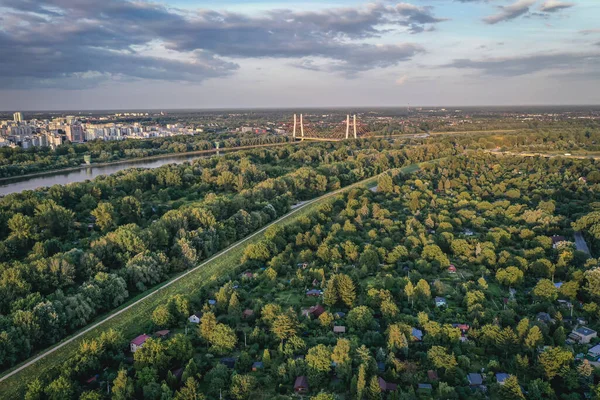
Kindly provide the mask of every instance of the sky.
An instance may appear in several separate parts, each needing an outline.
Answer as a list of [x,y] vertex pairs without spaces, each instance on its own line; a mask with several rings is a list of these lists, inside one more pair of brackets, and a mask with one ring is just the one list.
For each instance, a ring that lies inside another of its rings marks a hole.
[[525,105],[600,105],[600,0],[435,0],[375,1],[307,0],[301,1],[221,0],[0,0],[0,111],[55,110],[306,107],[367,107]]

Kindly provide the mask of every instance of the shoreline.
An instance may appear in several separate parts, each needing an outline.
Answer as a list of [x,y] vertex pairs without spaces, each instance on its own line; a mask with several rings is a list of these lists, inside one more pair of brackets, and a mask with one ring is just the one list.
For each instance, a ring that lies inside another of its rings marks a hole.
[[78,166],[37,172],[21,175],[9,177],[4,177],[0,178],[0,184],[5,183],[16,183],[43,176],[50,175],[72,172],[87,168],[102,167],[127,163],[132,162],[138,162],[154,160],[172,157],[181,157],[208,154],[220,152],[228,152],[240,150],[245,150],[255,148],[279,146],[298,143],[293,141],[291,142],[281,142],[277,143],[243,146],[204,150],[197,150],[188,152],[160,154],[144,157],[129,158],[107,162],[87,164],[82,164]]

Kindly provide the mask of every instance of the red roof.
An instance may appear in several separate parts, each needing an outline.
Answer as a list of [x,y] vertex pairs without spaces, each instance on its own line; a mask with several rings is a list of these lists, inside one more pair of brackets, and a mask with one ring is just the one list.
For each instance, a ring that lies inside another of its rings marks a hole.
[[150,336],[145,334],[144,334],[137,337],[131,341],[131,344],[133,344],[137,346],[140,346],[144,344],[146,340],[150,338]]
[[317,305],[310,308],[310,310],[311,314],[317,318],[326,311],[322,305]]
[[393,383],[389,383],[384,380],[383,378],[379,377],[378,380],[379,385],[381,390],[384,391],[393,391],[397,390],[397,384]]
[[161,330],[159,331],[158,331],[154,334],[158,337],[161,337],[169,335],[170,331],[171,330]]

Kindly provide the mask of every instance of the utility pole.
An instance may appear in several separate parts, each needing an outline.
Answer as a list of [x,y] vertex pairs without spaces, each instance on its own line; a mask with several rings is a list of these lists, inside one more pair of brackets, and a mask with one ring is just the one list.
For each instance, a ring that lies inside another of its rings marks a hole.
[[357,128],[356,115],[354,115],[353,118],[354,135],[354,139],[357,139]]
[[304,139],[304,133],[303,118],[303,114],[300,114],[300,123],[301,137],[302,142]]
[[294,114],[294,118],[293,133],[293,137],[294,141],[296,139],[297,123],[297,116],[298,115]]
[[346,123],[346,132],[345,139],[347,139],[349,138],[350,124],[350,116],[348,113]]

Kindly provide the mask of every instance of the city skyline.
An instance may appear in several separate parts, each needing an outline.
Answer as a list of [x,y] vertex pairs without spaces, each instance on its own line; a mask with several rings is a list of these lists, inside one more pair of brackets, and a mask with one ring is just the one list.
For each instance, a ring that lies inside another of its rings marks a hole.
[[92,4],[75,0],[0,0],[1,19],[0,42],[7,55],[0,62],[0,110],[13,111],[81,109],[158,109],[393,106],[419,105],[428,106],[599,104],[600,58],[600,4],[593,0],[564,1],[552,0],[416,0],[407,2],[309,1],[208,1],[172,0],[155,2],[115,0]]

